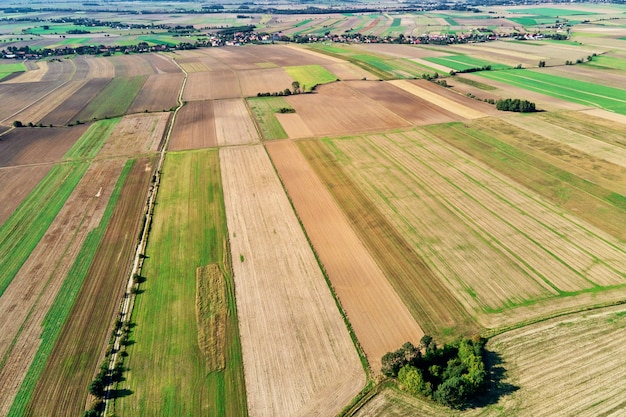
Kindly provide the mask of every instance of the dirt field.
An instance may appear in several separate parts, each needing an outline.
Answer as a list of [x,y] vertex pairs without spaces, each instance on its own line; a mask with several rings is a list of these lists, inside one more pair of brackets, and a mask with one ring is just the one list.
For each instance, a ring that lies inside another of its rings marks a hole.
[[266,144],[268,151],[288,193],[326,272],[373,370],[380,373],[380,360],[385,353],[395,350],[407,341],[417,344],[424,334],[387,280],[384,274],[352,228],[349,221],[299,151],[291,141],[274,141]]
[[90,80],[85,84],[76,92],[57,107],[40,121],[45,126],[50,124],[57,126],[75,122],[75,116],[94,99],[97,95],[111,80],[104,78],[96,78]]
[[94,58],[90,59],[85,59],[89,67],[89,78],[115,78],[115,68],[112,61],[110,59],[102,58]]
[[31,82],[33,83],[41,81],[48,69],[48,62],[45,61],[35,62],[36,69],[31,69],[7,80],[3,83],[27,83]]
[[41,99],[14,116],[15,120],[19,120],[26,124],[31,122],[37,125],[42,120],[57,107],[61,106],[82,88],[86,82],[84,79],[79,81],[71,81],[63,85],[52,93]]
[[142,55],[117,55],[106,58],[112,61],[115,71],[115,78],[124,77],[129,77],[145,75],[151,75],[157,73],[157,72],[152,62],[150,62],[146,57],[154,54],[146,54]]
[[56,162],[60,160],[63,156],[88,128],[87,124],[74,127],[58,128],[19,128],[5,134],[0,142],[0,167]]
[[321,85],[314,94],[303,94],[286,97],[287,101],[296,111],[315,136],[351,134],[361,132],[376,130],[383,130],[409,126],[410,123],[388,110],[380,104],[351,88],[343,82]]
[[237,73],[231,70],[221,70],[202,73],[190,73],[188,79],[183,96],[184,100],[188,101],[214,99],[235,98],[241,97],[241,93]]
[[364,375],[358,356],[313,254],[263,147],[258,146],[222,148],[220,152],[225,203],[231,250],[244,365],[249,415],[254,416],[293,415],[335,415],[357,394],[365,382]]
[[99,153],[99,156],[107,157],[112,156],[132,156],[149,152],[156,152],[165,134],[165,130],[170,116],[169,112],[165,113],[143,113],[125,116],[122,119],[116,126]]
[[[132,256],[143,217],[145,198],[152,174],[151,169],[152,163],[147,157],[136,161],[127,179],[98,250],[74,306],[34,391],[34,395],[28,407],[28,416],[50,415],[59,416],[78,416],[84,411],[87,398],[86,390],[101,359],[101,352],[107,341],[112,321],[132,265]],[[103,297],[104,292],[111,296]],[[80,362],[80,366],[71,365]]]
[[214,102],[210,101],[195,101],[193,102],[188,102],[178,113],[169,146],[169,150],[175,151],[180,150],[193,149],[217,146],[218,142],[215,125]]
[[178,97],[184,76],[181,74],[171,73],[173,74],[160,74],[149,76],[131,105],[127,112],[130,113],[137,113],[147,111],[166,111],[178,105]]
[[0,169],[0,187],[3,191],[0,195],[0,226],[9,218],[22,201],[32,190],[46,175],[52,167],[52,163],[39,165],[20,167],[15,167]]
[[219,117],[215,117],[215,127],[217,138],[217,142],[219,146],[245,144],[259,141],[260,138],[244,100],[240,99],[234,99],[230,100],[221,100],[213,102],[213,106],[214,114]]
[[299,114],[295,113],[287,114],[276,113],[275,116],[287,134],[289,138],[301,138],[312,137],[313,133],[309,129],[302,119]]
[[254,70],[238,71],[239,80],[243,97],[253,97],[257,96],[257,93],[274,92],[282,91],[286,88],[291,89],[292,79],[282,68],[270,68],[268,69],[258,69]]
[[99,222],[123,165],[124,161],[116,160],[105,160],[91,165],[39,243],[10,284],[0,299],[0,315],[6,319],[0,339],[0,357],[6,358],[0,373],[0,389],[4,394],[0,399],[0,413],[5,416],[40,346],[43,328],[42,323],[54,301],[87,235]]
[[42,82],[9,84],[4,82],[0,84],[0,100],[3,104],[0,108],[0,122],[6,125],[11,125],[15,119],[15,115],[19,113],[43,97],[49,94],[59,87],[63,82],[53,81],[55,82]]

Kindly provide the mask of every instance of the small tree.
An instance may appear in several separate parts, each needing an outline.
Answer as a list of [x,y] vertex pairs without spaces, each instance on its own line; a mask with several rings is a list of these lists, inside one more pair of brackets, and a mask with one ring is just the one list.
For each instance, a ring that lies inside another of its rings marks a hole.
[[546,62],[544,60],[540,60],[538,66],[538,67],[542,68],[546,66]]
[[105,384],[103,379],[99,376],[98,376],[91,382],[88,389],[89,389],[90,394],[98,398],[103,398],[104,396]]
[[296,94],[300,93],[301,92],[300,87],[301,89],[299,81],[293,81],[291,85],[292,85],[293,93]]
[[24,126],[22,122],[18,120],[16,120],[13,122],[13,126],[17,128],[23,127]]

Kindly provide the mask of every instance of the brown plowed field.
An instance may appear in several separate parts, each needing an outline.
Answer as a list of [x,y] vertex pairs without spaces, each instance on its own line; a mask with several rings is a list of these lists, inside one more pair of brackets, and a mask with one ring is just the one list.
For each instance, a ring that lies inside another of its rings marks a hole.
[[287,113],[283,114],[279,113],[276,113],[275,116],[287,134],[289,138],[303,138],[310,137],[314,136],[302,119],[299,114],[295,113]]
[[149,76],[131,105],[127,113],[137,113],[147,111],[159,111],[168,110],[178,105],[178,97],[184,77],[183,74],[172,73],[170,74],[160,74]]
[[335,291],[373,370],[380,373],[380,360],[385,353],[395,350],[408,340],[417,345],[424,334],[358,236],[351,227],[350,222],[300,152],[291,141],[274,141],[266,144],[269,153],[311,242],[314,247]]
[[178,112],[169,146],[169,151],[193,149],[217,146],[218,142],[215,125],[214,106],[214,102],[208,101],[197,101],[193,102],[189,102]]
[[365,381],[364,374],[356,351],[311,249],[264,148],[260,145],[254,146],[220,148],[220,156],[226,213],[232,258],[247,395],[249,416],[335,415],[359,392]]
[[282,91],[286,88],[292,89],[291,85],[294,80],[281,68],[271,68],[267,69],[263,69],[240,71],[238,73],[242,93],[243,97],[252,97],[257,96],[257,93],[274,92]]
[[359,81],[346,83],[351,87],[393,112],[399,116],[415,125],[420,125],[440,123],[463,120],[464,118],[456,114],[446,110],[434,104],[415,95],[396,87],[389,83],[376,81],[368,82],[362,82]]
[[204,63],[200,62],[192,61],[194,62],[180,62],[179,64],[180,66],[185,72],[190,73],[208,72],[209,68]]
[[53,62],[49,62],[47,70],[41,79],[42,82],[53,81],[58,81],[65,82],[71,80],[74,75],[76,71],[76,66],[71,58],[59,61]]
[[89,78],[115,78],[115,68],[112,61],[110,59],[102,58],[94,58],[86,60],[90,68],[89,73]]
[[181,73],[180,68],[173,62],[171,58],[163,54],[157,53],[149,53],[141,56],[152,68],[155,74],[170,73]]
[[5,81],[2,83],[26,83],[30,82],[35,83],[41,81],[43,77],[46,73],[48,69],[48,62],[44,61],[34,62],[36,68],[29,68],[29,70],[21,73],[20,74]]
[[74,66],[75,66],[75,70],[71,80],[77,81],[75,80],[83,80],[89,78],[90,66],[89,68],[88,60],[93,57],[89,55],[76,56],[73,60]]
[[3,191],[0,194],[0,226],[9,218],[22,201],[32,190],[47,174],[53,166],[52,164],[44,164],[39,165],[20,167],[16,167],[0,169],[0,189]]
[[189,74],[184,93],[182,98],[188,101],[201,100],[231,98],[236,98],[241,97],[240,88],[237,73],[231,70],[221,70],[201,73],[193,73]]
[[41,120],[42,124],[47,125],[52,124],[56,126],[74,122],[74,118],[101,90],[112,80],[105,78],[96,78],[90,80],[79,89],[75,94],[70,97],[63,103],[57,107]]
[[58,162],[62,157],[80,137],[84,133],[88,126],[86,124],[74,127],[58,128],[19,128],[5,134],[0,142],[0,167],[31,164]]
[[375,130],[384,130],[401,127],[407,127],[411,124],[379,104],[356,91],[344,83],[340,82],[319,86],[315,94],[303,94],[290,96],[285,98],[296,111],[309,128],[316,136],[333,135],[342,135]]
[[11,125],[15,119],[14,116],[54,90],[60,86],[63,82],[42,82],[32,83],[18,83],[14,84],[4,83],[0,83],[0,102],[3,104],[0,107],[0,121],[7,125]]
[[124,77],[129,77],[155,74],[156,72],[152,65],[143,57],[146,55],[116,55],[108,58],[113,64],[115,68],[115,78]]
[[[470,98],[434,83],[424,80],[410,80],[415,85],[417,85],[421,88],[458,104],[488,115],[502,115],[502,112],[497,110],[494,105]],[[474,118],[473,116],[467,118]]]
[[[65,416],[69,417],[81,415],[85,407],[88,386],[101,359],[102,350],[106,343],[111,325],[110,319],[114,316],[132,265],[132,255],[136,244],[143,216],[145,198],[152,174],[151,161],[145,157],[136,161],[127,178],[103,238],[75,303],[36,387],[26,416]],[[81,366],[71,366],[77,363]]]
[[165,134],[165,130],[171,113],[140,113],[140,114],[124,116],[116,126],[99,153],[99,156],[130,156],[152,152],[156,152]]
[[0,373],[0,390],[4,393],[0,398],[0,414],[5,415],[26,374],[39,347],[43,321],[76,258],[87,235],[100,221],[123,165],[124,160],[104,160],[91,165],[53,222],[0,299],[0,316],[4,317],[3,331],[0,335],[0,357],[6,358]]
[[253,122],[245,102],[243,99],[232,99],[228,100],[219,100],[213,102],[214,117],[218,146],[236,145],[257,142],[260,140],[259,135]]
[[25,124],[30,122],[37,124],[56,108],[63,105],[68,100],[81,88],[86,84],[87,80],[81,80],[79,81],[71,81],[63,85],[51,94],[33,104],[14,116],[15,119],[21,121]]

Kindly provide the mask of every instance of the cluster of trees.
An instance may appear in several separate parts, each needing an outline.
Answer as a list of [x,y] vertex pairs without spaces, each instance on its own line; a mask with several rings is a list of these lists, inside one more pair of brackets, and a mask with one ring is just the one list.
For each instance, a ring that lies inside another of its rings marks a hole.
[[496,110],[526,113],[531,112],[537,112],[536,108],[535,103],[527,100],[513,99],[508,98],[503,100],[501,99],[496,101]]
[[453,408],[460,409],[467,405],[470,400],[485,390],[488,379],[483,358],[485,340],[481,338],[473,339],[463,339],[457,342],[438,347],[431,336],[425,335],[420,342],[420,346],[416,347],[408,342],[396,351],[385,354],[382,359],[382,372],[387,376],[397,378],[403,389],[412,394],[428,397],[439,403]]
[[485,65],[481,67],[479,67],[469,68],[461,70],[452,70],[450,71],[450,75],[452,76],[458,73],[469,73],[483,71],[489,71],[492,69],[491,65]]
[[256,97],[279,96],[288,96],[294,94],[299,94],[305,90],[305,86],[300,85],[299,81],[292,81],[292,90],[286,87],[283,91],[271,92],[258,92]]

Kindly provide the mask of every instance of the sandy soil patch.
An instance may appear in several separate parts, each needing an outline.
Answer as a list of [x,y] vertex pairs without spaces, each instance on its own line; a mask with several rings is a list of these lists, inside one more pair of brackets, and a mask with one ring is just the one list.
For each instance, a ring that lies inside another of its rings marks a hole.
[[301,117],[315,136],[351,134],[364,131],[383,130],[407,126],[411,124],[390,111],[380,104],[351,88],[345,83],[340,82],[319,86],[314,94],[293,95],[285,98]]
[[440,94],[441,91],[435,92],[431,91],[431,86],[425,83],[429,82],[402,80],[389,81],[391,84],[423,99],[450,112],[467,119],[471,119],[480,118],[486,116],[484,112],[477,110],[475,105],[469,106],[466,104],[462,104]]
[[231,99],[229,100],[220,100],[213,102],[214,115],[215,121],[215,128],[217,136],[217,142],[219,146],[246,144],[254,142],[258,142],[260,138],[248,109],[243,99]]
[[149,76],[130,107],[127,113],[135,113],[142,112],[146,110],[151,111],[160,111],[167,110],[177,106],[179,94],[184,76],[176,73],[163,73]]
[[171,113],[149,113],[124,116],[116,126],[99,153],[99,156],[132,156],[149,152],[156,152],[165,134],[165,130]]
[[0,398],[0,414],[6,415],[39,347],[41,341],[42,323],[79,251],[89,231],[98,225],[124,163],[122,160],[110,160],[93,163],[89,168],[39,243],[10,284],[0,299],[0,314],[5,320],[0,338],[0,357],[6,358],[0,373],[0,390],[4,393]]
[[295,113],[287,114],[276,113],[275,116],[280,123],[287,134],[289,138],[299,138],[312,137],[313,134],[305,123],[302,119],[299,114]]
[[177,116],[169,145],[169,150],[178,150],[193,149],[217,146],[218,143],[215,125],[214,102],[208,101],[188,102],[179,112]]
[[371,366],[375,372],[380,372],[380,360],[385,353],[395,350],[407,341],[418,343],[423,333],[388,281],[384,274],[353,230],[347,218],[300,152],[291,141],[276,141],[265,144],[312,243],[316,250],[359,341],[367,356]]
[[249,414],[253,416],[322,415],[335,415],[357,394],[365,382],[364,374],[354,347],[313,254],[264,148],[258,146],[222,148],[220,154],[227,222],[229,231],[244,365]]
[[3,191],[0,195],[0,226],[12,215],[15,210],[32,190],[47,174],[51,168],[53,164],[40,165],[0,169],[0,187]]

